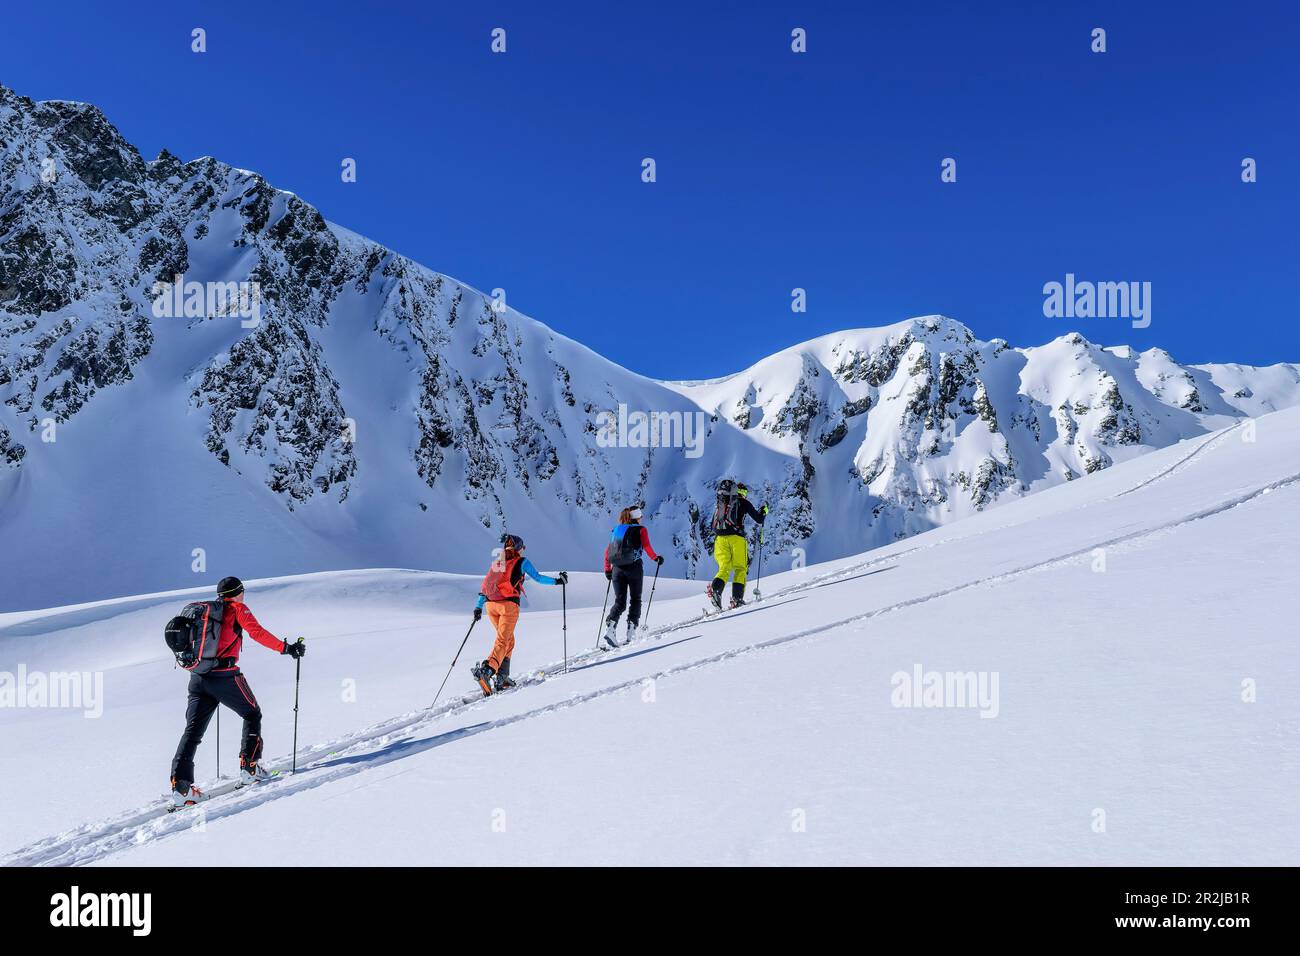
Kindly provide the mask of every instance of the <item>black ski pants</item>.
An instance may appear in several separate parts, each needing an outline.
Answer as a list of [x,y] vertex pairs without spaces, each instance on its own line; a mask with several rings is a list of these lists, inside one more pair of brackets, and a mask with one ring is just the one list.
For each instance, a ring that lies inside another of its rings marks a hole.
[[639,624],[644,573],[642,562],[638,560],[634,564],[624,566],[612,565],[612,582],[615,598],[613,605],[608,616],[607,621],[616,623],[626,607],[628,611],[628,620],[631,625]]
[[195,780],[194,757],[210,721],[219,704],[224,704],[243,719],[241,758],[252,761],[260,759],[262,748],[261,728],[262,712],[245,678],[237,668],[232,670],[214,671],[204,675],[192,674],[189,681],[185,728],[173,759],[171,772],[177,789],[186,790]]

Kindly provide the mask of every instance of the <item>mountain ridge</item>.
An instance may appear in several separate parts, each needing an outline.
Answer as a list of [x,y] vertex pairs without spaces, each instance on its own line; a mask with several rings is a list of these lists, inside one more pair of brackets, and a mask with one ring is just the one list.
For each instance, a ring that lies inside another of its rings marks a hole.
[[[478,291],[329,221],[303,199],[209,156],[183,163],[166,150],[147,162],[92,104],[36,103],[0,86],[0,531],[21,545],[0,558],[0,611],[182,586],[219,567],[259,576],[370,565],[476,570],[505,526],[535,541],[535,562],[596,567],[607,528],[623,504],[644,500],[655,543],[682,576],[711,573],[709,516],[716,481],[735,474],[774,506],[765,546],[779,566],[855,553],[1262,412],[1300,402],[1300,371],[1294,366],[1182,366],[1156,349],[1123,357],[1072,332],[1030,349],[979,340],[959,321],[935,316],[818,336],[717,380],[667,383],[633,372]],[[257,282],[261,319],[247,329],[233,316],[161,317],[153,313],[153,288],[178,276],[200,283]],[[706,454],[694,461],[679,448],[608,447],[597,422],[620,405],[648,412],[703,416]]]

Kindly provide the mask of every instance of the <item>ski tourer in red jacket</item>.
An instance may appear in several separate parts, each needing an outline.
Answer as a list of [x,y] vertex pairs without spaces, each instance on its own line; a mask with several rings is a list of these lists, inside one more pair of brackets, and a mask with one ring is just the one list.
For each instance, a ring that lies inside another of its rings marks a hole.
[[172,763],[172,808],[191,806],[203,798],[194,782],[194,757],[214,712],[223,704],[233,710],[243,721],[240,761],[240,785],[265,781],[271,775],[259,764],[264,744],[260,734],[262,713],[249,684],[239,668],[239,659],[245,634],[269,649],[294,658],[301,658],[305,652],[304,642],[286,643],[262,627],[244,602],[242,581],[228,576],[218,584],[218,598],[222,603],[222,622],[218,640],[215,666],[204,673],[190,673],[186,723]]

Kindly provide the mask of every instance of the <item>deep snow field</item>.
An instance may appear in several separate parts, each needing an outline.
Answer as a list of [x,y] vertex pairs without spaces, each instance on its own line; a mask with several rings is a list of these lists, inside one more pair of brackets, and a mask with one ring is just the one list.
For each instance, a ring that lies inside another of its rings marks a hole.
[[[90,719],[76,709],[0,709],[0,863],[203,865],[492,864],[1299,864],[1300,700],[1296,567],[1300,564],[1300,408],[1232,426],[855,558],[791,570],[790,554],[766,556],[761,603],[701,622],[704,582],[660,579],[646,637],[617,652],[591,653],[605,583],[600,573],[575,573],[568,594],[569,673],[555,672],[563,652],[559,589],[533,585],[518,631],[514,676],[549,675],[489,700],[475,699],[468,668],[491,644],[487,621],[475,628],[436,711],[426,709],[465,633],[479,578],[404,570],[363,570],[248,581],[248,606],[279,637],[305,636],[297,775],[213,798],[200,812],[161,813],[171,756],[183,722],[186,680],[161,641],[164,622],[202,589],[0,616],[0,672],[102,671],[103,715]],[[265,713],[266,757],[287,769],[292,735],[293,663],[248,641],[242,665]],[[988,695],[978,706],[899,707],[898,676],[921,672],[975,673]],[[239,723],[228,710],[221,719],[221,772],[235,773]],[[197,756],[201,787],[217,777],[214,725]],[[541,541],[528,554],[542,571],[554,571]]]

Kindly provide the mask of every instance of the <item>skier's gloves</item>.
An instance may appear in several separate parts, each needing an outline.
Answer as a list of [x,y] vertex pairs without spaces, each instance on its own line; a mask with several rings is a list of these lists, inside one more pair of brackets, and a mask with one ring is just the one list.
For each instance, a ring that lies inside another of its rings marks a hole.
[[765,503],[762,507],[762,513],[765,517],[769,512],[769,506]]
[[301,637],[295,643],[286,643],[282,653],[296,659],[299,659],[305,656],[305,643]]
[[473,613],[473,620],[476,622],[480,620],[482,616],[482,608],[475,607]]
[[605,570],[605,576],[608,581],[612,580],[612,570]]
[[561,571],[557,576],[558,582],[562,585],[567,585],[568,580],[568,576],[567,571]]
[[656,556],[655,561],[657,566],[660,566],[664,563],[664,559],[662,555],[658,555],[660,556]]

